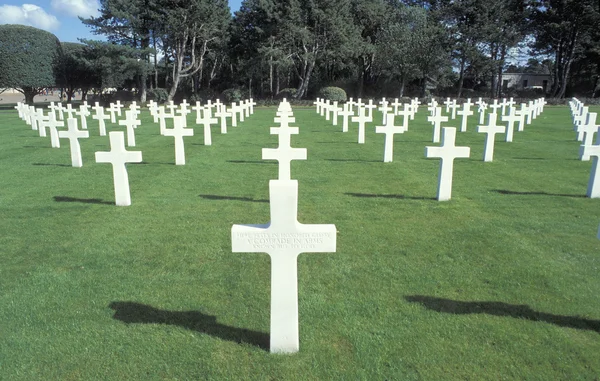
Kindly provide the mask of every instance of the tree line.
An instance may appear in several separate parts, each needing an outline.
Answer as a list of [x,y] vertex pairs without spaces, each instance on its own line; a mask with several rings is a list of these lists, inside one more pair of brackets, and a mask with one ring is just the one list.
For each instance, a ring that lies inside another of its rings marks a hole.
[[[149,91],[170,100],[177,96],[202,99],[227,90],[258,98],[288,97],[298,99],[312,97],[323,86],[339,86],[355,97],[400,97],[406,95],[426,96],[432,89],[436,94],[459,97],[477,94],[498,97],[503,95],[502,74],[507,71],[545,73],[552,77],[547,96],[561,98],[573,94],[595,96],[600,87],[600,41],[599,37],[600,1],[587,0],[244,0],[239,10],[232,15],[226,0],[100,0],[100,16],[81,20],[93,33],[105,36],[106,42],[83,40],[80,44],[60,42],[49,33],[40,31],[48,42],[38,49],[47,51],[49,46],[56,46],[56,52],[46,52],[45,63],[55,62],[51,73],[41,82],[16,84],[26,68],[29,62],[5,54],[30,51],[36,40],[14,26],[0,26],[0,87],[23,87],[31,94],[41,87],[60,86],[70,95],[76,88],[101,94],[105,89],[135,88],[140,100],[145,101]],[[530,58],[526,63],[510,61],[517,50]],[[31,66],[39,77],[39,62]]]

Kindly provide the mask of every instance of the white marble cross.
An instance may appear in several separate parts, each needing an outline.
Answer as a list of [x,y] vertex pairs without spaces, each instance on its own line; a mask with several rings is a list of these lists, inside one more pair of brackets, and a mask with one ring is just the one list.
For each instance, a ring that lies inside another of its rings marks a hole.
[[[47,107],[50,109],[51,113],[55,114],[55,116],[56,118],[57,106],[54,102],[50,102],[50,105]],[[21,112],[18,113],[20,114],[19,116],[21,117]]]
[[519,124],[517,130],[520,132],[524,131],[525,119],[527,113],[528,113],[526,104],[525,103],[521,103],[521,109],[516,111],[516,113],[519,117]]
[[338,117],[340,109],[338,106],[338,101],[334,101],[332,107],[331,105],[332,115],[332,124],[335,126],[337,126],[338,122]]
[[312,103],[316,106],[316,113],[319,114],[320,114],[321,105],[321,101],[320,98],[317,97],[315,102]]
[[249,101],[249,111],[250,115],[253,115],[254,113],[254,106],[258,105],[257,104],[253,99],[254,98],[250,98]]
[[507,122],[506,133],[505,138],[505,142],[512,142],[514,133],[514,123],[520,121],[521,117],[516,114],[516,109],[512,106],[508,108],[509,112],[507,115],[501,115],[501,122]]
[[112,103],[111,102],[107,111],[110,113],[110,119],[112,124],[116,123],[116,115],[121,116],[121,108],[116,105],[117,104]]
[[326,121],[330,121],[331,109],[332,107],[331,102],[330,100],[326,100],[324,106],[325,119]]
[[177,105],[175,105],[174,101],[169,101],[168,105],[165,107],[169,109],[169,113],[171,117],[177,116],[176,115],[176,110],[180,107]]
[[434,127],[433,132],[433,138],[432,140],[434,144],[440,142],[441,127],[441,123],[449,121],[447,116],[441,116],[442,112],[441,107],[436,107],[433,111],[433,115],[428,117],[427,120],[432,123]]
[[474,113],[471,109],[472,104],[469,98],[467,102],[463,104],[463,109],[458,111],[457,110],[457,115],[462,116],[461,123],[460,132],[467,132],[468,117],[473,115]]
[[87,131],[78,130],[77,119],[73,118],[68,118],[67,120],[68,130],[58,132],[60,138],[65,138],[69,139],[70,143],[70,149],[72,164],[73,167],[82,167],[82,161],[80,145],[78,139],[81,138],[89,138],[89,132]]
[[47,120],[44,114],[44,110],[40,108],[39,108],[34,111],[34,112],[32,116],[32,123],[35,123],[40,137],[46,137],[46,133],[45,126],[43,122]]
[[131,205],[130,189],[126,164],[131,162],[138,163],[142,161],[142,151],[127,151],[124,142],[124,133],[121,131],[111,131],[109,135],[111,151],[107,152],[95,152],[95,159],[97,163],[112,163],[114,186],[115,200],[117,206],[127,206]]
[[58,120],[64,120],[64,113],[65,109],[61,102],[60,102],[56,105],[56,109],[58,113]]
[[398,98],[395,98],[394,102],[392,104],[394,110],[394,114],[397,114],[399,110],[399,108],[402,104],[402,102],[400,102]]
[[[386,118],[384,118],[386,122],[384,126],[376,126],[376,133],[381,133],[385,134],[384,157],[384,162],[393,162],[394,140],[394,134],[400,133],[404,133],[407,129],[404,127],[395,126],[394,123],[395,116],[393,113],[389,113]],[[405,117],[406,119],[409,117]]]
[[358,143],[360,144],[364,144],[365,142],[365,123],[370,122],[369,118],[365,115],[365,111],[366,111],[364,107],[359,107],[358,110],[358,115],[351,118],[352,122],[358,123]]
[[485,120],[485,114],[488,106],[487,103],[483,102],[482,102],[478,104],[479,122],[479,124],[483,124]]
[[212,109],[209,107],[205,107],[203,113],[203,117],[199,119],[196,119],[196,124],[201,124],[204,128],[204,145],[210,146],[212,143],[211,124],[215,124],[219,121],[217,119],[212,117]]
[[438,181],[438,188],[437,197],[438,201],[445,201],[450,200],[452,191],[453,169],[453,163],[455,158],[466,158],[470,157],[470,147],[461,147],[455,146],[456,128],[452,127],[443,127],[443,133],[442,142],[440,147],[426,147],[425,156],[428,158],[441,158]]
[[51,145],[52,148],[60,148],[60,142],[57,127],[64,127],[64,121],[57,121],[54,113],[50,112],[47,119],[43,121],[45,127],[48,127],[49,131],[50,131]]
[[79,111],[75,111],[75,114],[80,117],[81,124],[81,128],[85,130],[87,130],[87,118],[90,114],[89,110],[88,109],[89,106],[85,105],[80,105],[79,107]]
[[247,107],[246,102],[244,101],[240,101],[239,104],[238,108],[239,116],[239,120],[240,122],[244,122],[245,120],[245,111]]
[[166,129],[163,133],[164,136],[170,136],[174,137],[175,155],[176,161],[176,165],[185,165],[185,149],[184,144],[183,137],[195,135],[193,129],[185,128],[184,120],[183,116],[174,116],[174,129]]
[[449,107],[451,110],[451,118],[452,120],[456,119],[456,116],[457,110],[459,107],[455,98],[450,105]]
[[343,110],[338,112],[338,115],[342,117],[342,132],[348,132],[348,120],[350,116],[353,116],[353,112],[350,110],[350,106],[349,102],[346,102],[343,106]]
[[443,103],[445,106],[445,112],[447,115],[450,111],[450,107],[452,104],[453,103],[450,97],[448,97]]
[[184,128],[185,127],[187,127],[187,115],[191,113],[192,111],[188,109],[189,104],[188,104],[186,100],[184,99],[182,103],[180,104],[179,108],[175,110],[175,113],[183,117]]
[[590,157],[592,157],[592,167],[588,184],[586,196],[590,198],[600,198],[600,167],[598,164],[600,156],[600,139],[597,140],[598,145],[585,146],[583,149],[583,155]]
[[288,123],[293,123],[294,119],[287,114],[283,114],[278,118],[276,118],[275,122],[280,122],[280,127],[271,127],[269,132],[273,135],[279,135],[279,143],[278,148],[263,148],[262,153],[263,160],[276,160],[279,162],[278,175],[278,180],[291,180],[291,170],[290,168],[292,160],[307,160],[307,150],[304,148],[291,148],[291,136],[299,133],[299,127],[290,127]]
[[489,105],[489,108],[493,110],[491,111],[489,113],[498,114],[498,110],[502,107],[502,105],[498,103],[498,99],[494,99],[494,100],[493,104]]
[[237,127],[237,115],[239,111],[239,107],[238,106],[237,107],[235,102],[234,101],[231,105],[230,109],[229,109],[232,115],[231,116],[231,123],[232,127]]
[[377,108],[377,105],[374,104],[372,99],[369,99],[369,100],[368,104],[364,106],[368,111],[367,116],[369,120],[369,122],[373,120],[373,110]]
[[297,258],[300,253],[336,252],[336,225],[314,224],[302,224],[297,221],[298,187],[298,180],[271,180],[269,184],[270,202],[270,223],[262,225],[234,225],[231,230],[233,252],[266,253],[271,257],[271,288],[270,347],[271,353],[293,353],[299,351],[298,292]]
[[387,119],[388,113],[390,113],[393,109],[394,108],[390,107],[388,101],[384,100],[386,99],[384,97],[380,103],[380,107],[378,109],[382,114],[383,121],[382,119],[382,121],[384,125],[387,123]]
[[402,116],[403,123],[402,126],[407,132],[408,128],[408,122],[413,113],[411,105],[407,103],[406,102],[403,106],[403,110],[401,112],[400,110],[394,115],[398,116]]
[[104,109],[97,101],[94,106],[93,109],[95,111],[95,115],[92,116],[92,119],[98,120],[99,126],[99,135],[102,136],[106,136],[106,131],[105,120],[106,120],[110,119],[110,115],[104,114]]
[[119,120],[118,124],[121,126],[126,126],[127,134],[127,146],[135,146],[136,144],[135,137],[135,133],[134,129],[141,125],[141,121],[137,119],[137,114],[135,111],[127,110],[125,113],[125,120]]
[[172,113],[167,113],[165,107],[166,106],[159,106],[157,109],[156,114],[159,124],[159,130],[161,135],[164,135],[164,133],[166,129],[166,118],[174,118],[176,117],[170,114]]
[[77,110],[73,108],[71,103],[68,103],[65,110],[65,113],[67,113],[67,119],[73,118],[74,117],[73,115],[76,111]]
[[227,133],[227,123],[226,118],[232,116],[232,113],[228,111],[225,105],[221,106],[223,107],[218,107],[218,109],[216,113],[215,114],[216,117],[220,119],[220,125],[222,135]]
[[130,111],[134,111],[136,114],[137,115],[141,114],[140,108],[141,107],[137,105],[136,101],[134,101],[130,104],[129,109]]
[[[594,134],[598,132],[599,126],[596,121],[597,117],[597,113],[587,113],[587,117],[585,122],[578,127],[583,130],[584,136],[582,141],[583,143],[580,147],[580,159],[583,161],[590,161],[589,151],[585,147],[593,145]],[[600,135],[598,142],[600,145]]]
[[489,162],[493,161],[494,148],[495,144],[495,133],[505,133],[507,127],[501,126],[496,124],[497,118],[496,113],[490,113],[488,117],[488,126],[478,126],[477,133],[485,133],[486,137],[484,149],[484,155],[483,162]]

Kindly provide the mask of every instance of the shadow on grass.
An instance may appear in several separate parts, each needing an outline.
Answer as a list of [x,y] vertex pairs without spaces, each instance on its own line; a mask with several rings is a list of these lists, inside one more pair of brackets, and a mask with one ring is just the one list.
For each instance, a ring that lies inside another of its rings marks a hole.
[[84,199],[65,196],[54,196],[54,201],[59,202],[64,202],[85,203],[92,204],[111,205],[115,205],[115,203],[113,202],[104,201],[101,199]]
[[243,343],[248,343],[258,347],[264,350],[269,350],[269,334],[251,330],[229,326],[218,323],[215,316],[204,314],[198,311],[173,311],[161,310],[148,305],[129,301],[125,302],[113,302],[108,306],[115,311],[113,319],[130,324],[134,323],[147,324],[165,324],[178,326],[240,344]]
[[505,195],[543,195],[552,196],[569,197],[584,198],[588,197],[586,195],[568,194],[559,194],[543,192],[523,192],[504,190],[494,189],[491,191],[496,192]]
[[27,146],[23,146],[23,148],[31,148],[38,149],[49,148],[53,148],[49,146],[44,145],[46,146],[37,146],[25,145]]
[[511,159],[518,160],[548,160],[545,158],[529,157],[515,157]]
[[269,200],[258,199],[254,199],[247,197],[225,196],[215,195],[199,195],[199,197],[209,200],[228,200],[239,201],[254,202],[269,203]]
[[439,312],[455,314],[484,314],[509,317],[534,321],[541,321],[563,327],[595,331],[600,333],[600,320],[594,320],[571,316],[558,315],[536,311],[532,309],[527,305],[518,305],[499,302],[492,302],[488,301],[478,302],[455,301],[455,300],[419,295],[404,296],[406,301],[421,304],[428,309]]
[[350,159],[325,159],[326,161],[339,162],[353,162],[372,163],[383,163],[383,161],[381,160],[368,160]]
[[245,164],[269,164],[274,165],[272,164],[277,164],[277,161],[270,160],[266,161],[254,161],[234,160],[227,160],[228,163]]
[[418,197],[401,195],[389,194],[388,195],[382,194],[375,194],[353,193],[349,193],[347,192],[343,194],[354,197],[367,198],[387,198],[400,199],[423,200],[437,200],[436,198],[428,197]]
[[62,164],[43,163],[42,163],[34,163],[31,165],[36,166],[49,166],[66,167],[72,167],[72,165]]

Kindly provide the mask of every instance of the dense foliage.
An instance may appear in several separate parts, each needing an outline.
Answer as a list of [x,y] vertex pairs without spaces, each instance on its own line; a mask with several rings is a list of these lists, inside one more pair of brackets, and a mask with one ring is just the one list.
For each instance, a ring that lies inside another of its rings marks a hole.
[[[439,95],[444,96],[486,96],[497,97],[509,95],[503,83],[503,73],[510,72],[547,74],[550,78],[546,96],[562,98],[571,95],[595,97],[600,89],[600,38],[597,26],[600,22],[600,2],[587,0],[361,0],[243,0],[240,9],[232,15],[225,0],[102,0],[100,4],[100,16],[82,20],[94,33],[106,36],[108,42],[83,41],[85,48],[78,44],[63,44],[64,56],[61,74],[53,83],[72,91],[75,87],[100,93],[107,89],[133,89],[140,100],[145,101],[147,89],[167,88],[169,98],[201,99],[233,88],[257,99],[291,98],[298,99],[315,97],[322,87],[339,87],[352,97],[390,97]],[[48,66],[51,61],[41,54],[34,57]],[[17,34],[2,37],[9,40],[14,36],[16,43],[24,37]],[[4,77],[16,78],[8,71],[3,71]],[[0,86],[17,86],[5,80]],[[45,83],[52,82],[45,71]],[[32,67],[40,67],[32,60]]]
[[41,92],[42,88],[53,86],[60,67],[59,62],[61,54],[61,48],[59,40],[51,33],[31,27],[20,25],[0,25],[0,88],[12,87],[17,89],[24,94],[27,102],[31,103],[34,96]]

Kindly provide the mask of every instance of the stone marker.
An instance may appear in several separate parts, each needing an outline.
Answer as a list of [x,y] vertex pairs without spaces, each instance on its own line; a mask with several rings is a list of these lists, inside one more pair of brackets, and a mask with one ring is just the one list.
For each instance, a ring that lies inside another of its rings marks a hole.
[[437,197],[438,201],[446,201],[451,199],[453,172],[453,162],[455,158],[470,158],[470,147],[461,147],[455,146],[456,128],[452,127],[444,127],[441,147],[426,147],[425,156],[428,158],[441,158],[438,181],[438,188]]
[[506,129],[505,141],[508,142],[512,142],[513,140],[514,128],[514,123],[522,119],[521,118],[520,116],[516,114],[516,109],[512,106],[508,108],[509,111],[508,115],[505,115],[501,116],[501,118],[502,122],[506,122],[508,123]]
[[[271,259],[271,306],[270,329],[270,353],[293,353],[299,351],[298,291],[297,278],[297,256],[304,252],[336,252],[336,225],[312,225],[299,223],[297,219],[298,193],[298,180],[284,179],[269,181],[270,205],[270,223],[262,225],[233,225],[231,231],[233,252],[268,253]],[[290,146],[290,131],[283,133],[284,129],[295,129],[291,127],[284,127],[286,116],[282,116],[282,129],[279,133],[279,146]]]
[[226,118],[232,116],[232,113],[228,111],[227,110],[225,105],[221,106],[223,107],[218,107],[218,109],[216,113],[215,114],[216,117],[220,119],[220,125],[222,135],[227,133],[227,123]]
[[364,144],[365,142],[365,123],[370,122],[369,118],[365,115],[365,111],[366,111],[364,107],[359,107],[358,110],[358,116],[353,116],[352,118],[352,122],[358,123],[358,143],[360,144]]
[[69,139],[70,143],[70,149],[72,164],[73,167],[82,167],[82,161],[80,145],[78,139],[81,138],[89,138],[89,132],[87,131],[78,130],[77,119],[73,118],[68,118],[67,120],[68,130],[58,132],[60,138],[65,138]]
[[277,149],[267,148],[263,148],[262,153],[263,160],[277,160],[279,163],[279,167],[278,180],[290,180],[291,172],[291,160],[306,160],[307,156],[307,150],[304,148],[291,148],[291,136],[299,133],[299,127],[290,127],[288,123],[293,123],[295,120],[286,113],[275,119],[276,122],[280,122],[280,127],[271,127],[269,132],[273,135],[279,135],[279,145]]
[[215,124],[219,121],[217,119],[212,117],[212,111],[210,107],[205,107],[203,113],[203,117],[200,119],[196,119],[196,124],[201,124],[204,128],[204,145],[208,146],[212,145],[211,124]]
[[496,125],[497,117],[495,113],[490,113],[488,117],[489,118],[487,126],[478,126],[477,133],[485,133],[486,137],[484,149],[484,155],[483,162],[489,162],[493,161],[494,148],[495,144],[495,133],[505,133],[507,127],[503,126]]
[[75,114],[80,117],[81,124],[81,128],[85,130],[87,130],[87,117],[91,114],[89,111],[89,106],[85,105],[80,105],[79,107],[79,111],[75,111]]
[[433,111],[433,115],[428,117],[427,120],[432,123],[434,127],[433,132],[433,138],[432,140],[434,144],[440,142],[441,126],[441,122],[448,122],[448,117],[441,115],[442,111],[441,112],[441,107],[435,107]]
[[137,119],[137,115],[135,111],[127,110],[125,113],[125,120],[119,120],[118,124],[121,126],[126,126],[127,132],[127,146],[134,146],[136,145],[134,129],[141,125],[141,121]]
[[350,110],[350,106],[349,102],[346,102],[343,106],[343,110],[338,112],[338,115],[342,117],[342,132],[348,132],[348,120],[350,116],[353,116],[353,112]]
[[95,152],[95,159],[97,163],[108,163],[112,164],[114,184],[115,201],[117,206],[127,206],[131,205],[130,189],[126,164],[131,162],[138,163],[142,161],[142,151],[127,151],[124,142],[124,133],[121,131],[111,131],[109,135],[111,151],[107,152]]
[[185,136],[193,136],[195,132],[191,129],[185,128],[183,116],[174,116],[174,129],[165,129],[163,136],[170,136],[174,137],[175,155],[176,160],[175,161],[175,165],[185,165],[185,150],[183,138]]
[[471,105],[472,107],[473,103],[471,103],[471,99],[469,98],[466,103],[463,104],[463,109],[458,111],[457,110],[457,115],[462,116],[461,123],[460,132],[467,132],[468,117],[473,115],[474,114],[472,110],[471,109]]
[[[580,159],[583,161],[590,161],[589,150],[584,149],[587,146],[592,146],[593,142],[594,134],[597,133],[598,129],[600,126],[596,124],[597,113],[588,113],[585,123],[581,124],[579,128],[583,129],[584,137],[582,141],[583,143],[580,147]],[[600,136],[598,141],[600,144]]]
[[598,163],[600,155],[600,137],[598,137],[596,145],[586,146],[583,149],[583,155],[585,155],[592,158],[592,167],[588,184],[586,196],[590,198],[600,198],[600,167]]
[[95,115],[92,116],[92,119],[98,120],[99,126],[99,135],[102,136],[106,136],[106,131],[105,120],[109,120],[111,116],[104,113],[104,109],[97,101],[94,106],[93,109],[95,111]]
[[[383,126],[376,126],[376,133],[381,133],[385,134],[384,157],[384,162],[393,162],[393,150],[394,134],[400,133],[404,133],[407,129],[404,127],[395,126],[394,123],[395,116],[393,113],[389,113],[385,119],[387,123]],[[409,118],[407,116],[405,119]]]
[[64,127],[64,121],[57,121],[54,113],[50,112],[48,116],[48,120],[44,121],[45,126],[49,128],[52,148],[60,148],[60,141],[58,133],[57,127]]

